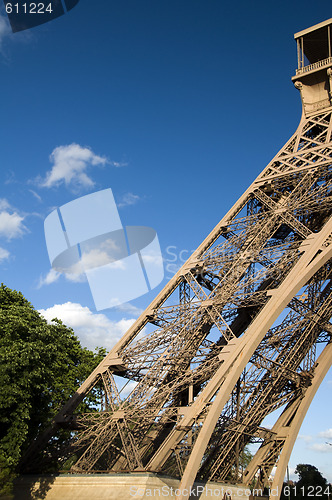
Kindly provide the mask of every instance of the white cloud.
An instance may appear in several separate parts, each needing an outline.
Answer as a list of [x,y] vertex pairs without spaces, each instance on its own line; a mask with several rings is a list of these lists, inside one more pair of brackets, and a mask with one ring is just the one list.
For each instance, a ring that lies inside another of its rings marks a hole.
[[129,303],[124,303],[115,307],[116,310],[133,315],[134,316],[140,316],[141,313],[142,315],[143,309],[137,307],[128,302]]
[[115,167],[118,168],[124,167],[129,165],[128,164],[127,162],[119,162],[111,161],[110,164]]
[[164,261],[160,253],[151,251],[148,253],[144,252],[143,257],[143,261],[145,262],[159,267],[162,266]]
[[22,235],[24,231],[22,221],[25,219],[16,213],[11,214],[4,211],[0,213],[0,236],[4,236],[9,239],[11,239]]
[[60,277],[60,273],[59,273],[52,268],[47,274],[46,276],[40,276],[39,282],[37,288],[40,288],[45,285],[49,285],[57,281]]
[[0,198],[0,208],[1,212],[3,210],[7,210],[11,208],[11,207],[8,201],[4,198]]
[[66,277],[72,281],[77,281],[74,276],[79,276],[78,281],[82,281],[81,277],[86,275],[83,272],[93,269],[107,265],[110,267],[108,268],[126,270],[126,263],[122,260],[113,260],[112,256],[110,256],[108,252],[101,249],[95,248],[87,252],[83,252],[80,260],[68,268],[68,273],[66,273]]
[[[55,269],[51,268],[50,270],[45,276],[41,275],[37,286],[38,289],[46,285],[49,285],[54,283],[58,281],[62,274],[62,273],[56,271]],[[86,277],[85,274],[81,274],[77,273],[78,274],[63,273],[63,274],[68,281],[72,282],[81,283],[86,281]]]
[[0,247],[0,262],[9,258],[10,254],[6,249]]
[[47,172],[45,180],[39,180],[39,186],[49,188],[56,187],[64,183],[66,187],[79,188],[92,188],[95,184],[93,180],[88,176],[86,172],[89,166],[95,166],[107,164],[108,160],[104,157],[96,155],[90,148],[81,146],[77,144],[73,143],[72,144],[58,147],[54,149],[50,156],[50,160],[53,165],[51,170]]
[[67,280],[71,282],[80,283],[86,282],[87,281],[85,273],[80,273],[82,274],[76,273],[78,274],[65,273],[64,275]]
[[42,199],[40,195],[33,190],[31,189],[29,189],[29,192],[40,202],[42,202]]
[[[85,270],[103,266],[108,264],[113,261],[107,249],[99,248],[94,248],[87,252],[82,252],[81,265]],[[117,261],[112,263],[115,267],[123,269],[125,265],[121,261]]]
[[327,443],[314,443],[314,444],[310,446],[310,449],[314,451],[325,453],[331,453],[332,451],[332,446]]
[[6,199],[0,199],[0,237],[4,237],[8,239],[8,240],[22,236],[27,230],[23,223],[24,217],[19,214],[14,208],[12,208]]
[[118,341],[133,323],[135,319],[122,319],[117,322],[109,320],[105,314],[95,314],[87,307],[85,307],[78,303],[67,302],[63,304],[57,304],[45,310],[38,311],[50,322],[54,318],[62,319],[63,323],[72,328],[80,340],[83,346],[93,349],[98,346],[104,347],[108,350]]
[[302,440],[307,443],[312,441],[313,439],[314,438],[310,435],[298,435],[297,439]]
[[126,193],[122,198],[120,202],[116,205],[120,208],[127,206],[133,205],[137,203],[141,199],[139,196],[132,193]]
[[3,47],[3,42],[6,37],[7,36],[11,33],[11,29],[8,21],[6,17],[0,15],[0,50],[2,53]]
[[319,433],[319,437],[321,437],[327,439],[332,439],[332,428],[328,429]]

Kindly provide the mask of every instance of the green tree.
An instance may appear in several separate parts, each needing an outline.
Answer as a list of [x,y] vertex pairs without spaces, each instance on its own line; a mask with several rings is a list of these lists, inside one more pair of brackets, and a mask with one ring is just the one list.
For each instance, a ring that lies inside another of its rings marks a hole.
[[253,457],[253,455],[250,451],[248,447],[245,447],[240,456],[239,464],[242,470],[242,475],[243,473],[243,472],[250,463]]
[[323,500],[329,500],[331,492],[331,487],[327,481],[315,466],[307,464],[298,464],[294,472],[299,476],[299,480],[296,482],[290,481],[290,484],[284,483],[281,498],[281,500],[291,500],[302,499],[310,500],[317,497]]
[[99,349],[98,354],[83,348],[72,330],[56,319],[50,325],[20,293],[12,290],[2,284],[0,288],[0,483],[0,495],[10,492],[11,484],[21,457],[28,445],[51,420],[63,403],[74,393],[78,386],[96,366],[105,354],[104,349]]

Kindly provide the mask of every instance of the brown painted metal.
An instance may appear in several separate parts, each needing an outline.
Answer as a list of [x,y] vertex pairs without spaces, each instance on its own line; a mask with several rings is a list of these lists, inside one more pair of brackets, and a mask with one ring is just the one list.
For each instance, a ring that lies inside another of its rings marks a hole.
[[[165,287],[59,413],[54,423],[30,449],[26,463],[30,462],[34,451],[44,445],[59,427],[73,427],[72,448],[62,453],[65,458],[75,451],[78,458],[70,471],[82,473],[104,470],[117,472],[150,471],[182,478],[180,490],[186,491],[195,480],[216,480],[271,485],[271,471],[277,466],[273,487],[280,489],[288,459],[301,422],[323,375],[331,364],[332,250],[331,188],[332,184],[332,128],[331,77],[332,59],[328,58],[297,70],[294,83],[301,93],[303,114],[297,131]],[[98,385],[102,400],[96,412],[85,414],[77,413],[80,402]],[[246,470],[241,467],[241,454],[249,443],[260,443],[260,447]],[[122,396],[123,380],[135,385],[129,395]],[[264,419],[268,416],[276,421],[272,429],[264,427]],[[315,27],[300,33],[302,42],[315,31]],[[331,19],[316,29],[330,29]],[[322,346],[324,353],[316,360],[316,353]],[[183,500],[189,497],[184,494],[178,497]]]

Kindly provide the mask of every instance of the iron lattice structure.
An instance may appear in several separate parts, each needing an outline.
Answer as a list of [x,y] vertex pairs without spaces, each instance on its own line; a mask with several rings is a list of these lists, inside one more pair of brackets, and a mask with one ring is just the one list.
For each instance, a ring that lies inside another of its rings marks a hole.
[[[111,351],[61,411],[44,437],[45,442],[57,427],[66,426],[74,429],[72,447],[77,459],[71,470],[77,474],[99,470],[118,472],[149,471],[181,478],[180,490],[184,491],[197,479],[250,483],[255,479],[258,484],[280,489],[293,445],[308,407],[332,360],[331,326],[332,300],[332,224],[331,215],[332,155],[332,109],[329,85],[332,59],[318,60],[309,67],[302,64],[308,36],[303,31],[297,38],[302,46],[302,62],[294,79],[303,99],[303,116],[296,132]],[[94,412],[83,414],[76,412],[80,403],[96,386],[101,393],[101,404]],[[258,450],[245,470],[241,467],[241,458],[246,445],[258,442]],[[275,422],[272,428],[264,427],[267,416]],[[322,95],[320,81],[325,81],[326,94]],[[277,467],[272,484],[269,480],[273,467]],[[133,388],[128,395],[124,381]],[[331,20],[323,25],[330,31]]]

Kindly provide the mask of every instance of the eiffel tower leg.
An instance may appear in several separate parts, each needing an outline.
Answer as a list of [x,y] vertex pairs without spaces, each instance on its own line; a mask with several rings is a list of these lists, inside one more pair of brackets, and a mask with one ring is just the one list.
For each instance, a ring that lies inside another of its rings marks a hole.
[[[285,440],[289,437],[290,429],[290,423],[298,411],[303,399],[303,394],[293,401],[283,412],[274,425],[269,434],[251,461],[244,473],[245,483],[250,484],[258,474],[258,481],[254,489],[260,489],[270,486],[269,478],[272,470],[278,460],[279,454],[280,456],[285,452]],[[277,472],[277,476],[283,480],[287,463],[282,463],[280,458],[278,465]]]
[[[311,385],[296,399],[284,410],[272,428],[269,436],[258,450],[244,473],[245,483],[249,484],[258,472],[262,478],[269,478],[273,467],[278,463],[270,489],[270,498],[279,498],[281,492],[288,462],[299,431],[309,407],[320,385],[328,371],[331,365],[332,353],[332,343],[329,343],[324,349],[316,361],[314,376],[311,381]],[[259,484],[254,487],[258,489],[265,486],[264,484]]]
[[315,374],[312,380],[312,384],[307,390],[305,395],[294,413],[290,422],[285,422],[284,428],[280,430],[281,437],[284,434],[284,445],[279,460],[276,472],[274,476],[271,488],[271,498],[276,499],[280,497],[281,492],[286,470],[294,444],[303,421],[306,414],[316,392],[328,371],[331,365],[332,357],[332,343],[329,343],[324,349],[318,358],[315,370]]
[[[190,496],[181,492],[188,492],[193,484],[202,460],[203,456],[219,417],[221,408],[225,405],[235,384],[250,358],[266,333],[292,298],[313,275],[322,266],[332,257],[332,246],[331,242],[332,230],[332,218],[315,237],[311,237],[303,243],[304,253],[287,277],[282,283],[278,290],[274,290],[270,300],[248,329],[245,338],[241,339],[231,359],[224,363],[202,393],[201,397],[196,400],[191,409],[181,424],[184,427],[190,424],[199,407],[208,401],[217,392],[198,437],[189,459],[181,481],[179,500],[187,500]],[[169,446],[174,446],[175,442],[168,442]],[[246,341],[250,337],[250,342]]]
[[[314,376],[311,381],[311,385],[292,402],[282,413],[272,428],[270,434],[258,450],[244,473],[245,482],[249,485],[258,472],[261,477],[268,478],[277,461],[278,465],[270,488],[270,498],[279,498],[281,493],[287,465],[297,436],[308,409],[316,392],[328,371],[331,365],[332,353],[332,343],[329,343],[324,349],[316,361]],[[259,484],[254,488],[259,489],[265,486],[264,484]]]

